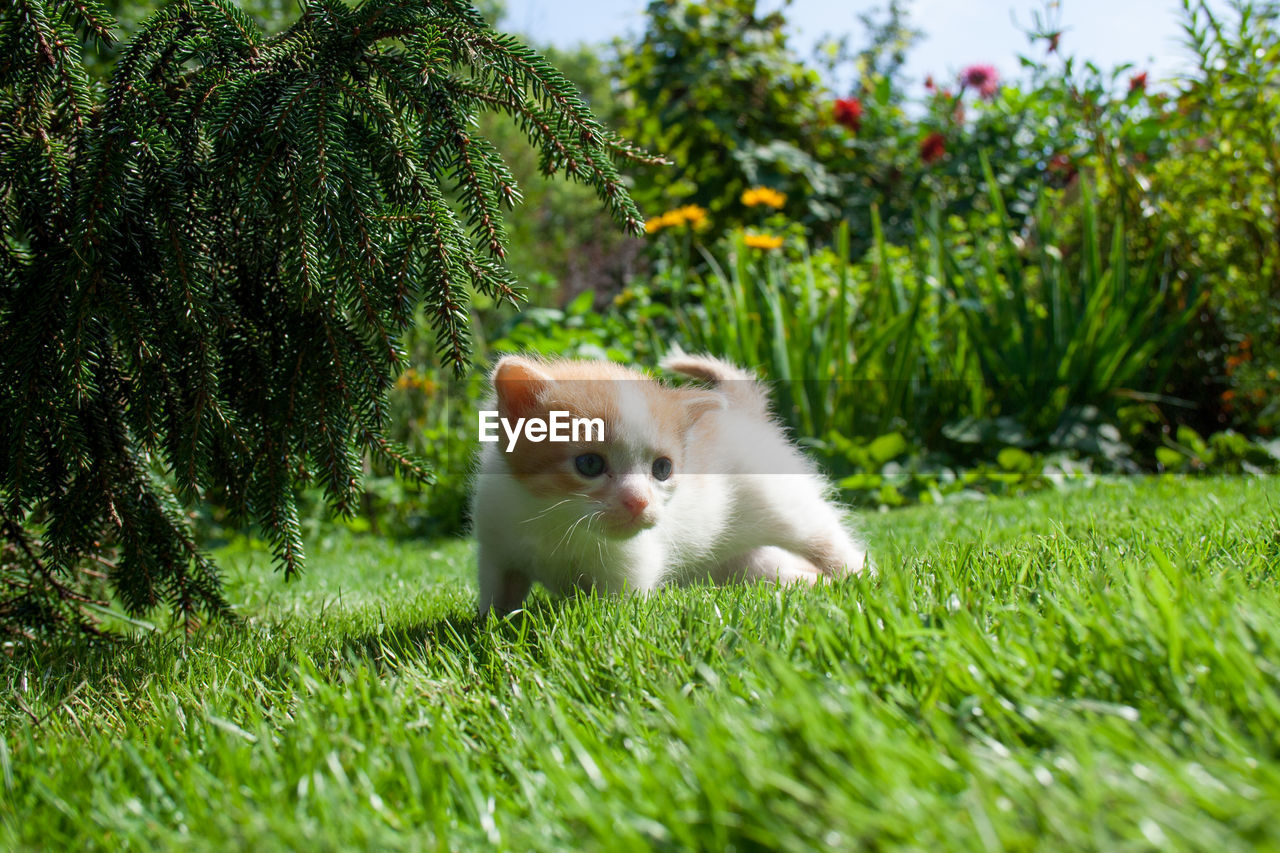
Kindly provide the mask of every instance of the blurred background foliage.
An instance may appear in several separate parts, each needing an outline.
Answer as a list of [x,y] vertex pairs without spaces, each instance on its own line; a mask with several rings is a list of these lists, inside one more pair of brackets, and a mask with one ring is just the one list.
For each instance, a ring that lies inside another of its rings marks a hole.
[[[408,342],[413,364],[393,391],[398,437],[436,463],[436,484],[419,489],[369,465],[364,510],[348,525],[399,536],[462,532],[482,374],[497,353],[526,350],[652,366],[671,346],[710,351],[750,366],[775,383],[779,414],[840,484],[847,501],[866,506],[977,498],[1128,472],[1275,471],[1280,454],[1280,300],[1280,34],[1276,3],[1182,1],[1187,71],[1176,81],[1155,81],[1138,67],[1101,68],[1075,59],[1052,2],[1033,18],[1019,75],[1003,78],[981,63],[947,79],[907,80],[900,70],[919,33],[900,2],[866,6],[861,35],[835,33],[812,59],[800,56],[787,39],[786,10],[762,12],[753,0],[653,0],[638,39],[565,50],[535,44],[579,86],[595,114],[672,165],[631,170],[632,194],[650,219],[645,240],[620,236],[581,186],[546,181],[502,114],[481,119],[522,185],[524,204],[511,219],[509,260],[529,299],[521,312],[475,300],[475,379],[455,381],[436,365],[426,324]],[[245,9],[276,31],[298,12],[290,0],[244,0]],[[151,10],[150,2],[108,2],[127,29]],[[201,512],[210,532],[222,522],[217,508]],[[500,20],[503,8],[492,0],[481,11]]]

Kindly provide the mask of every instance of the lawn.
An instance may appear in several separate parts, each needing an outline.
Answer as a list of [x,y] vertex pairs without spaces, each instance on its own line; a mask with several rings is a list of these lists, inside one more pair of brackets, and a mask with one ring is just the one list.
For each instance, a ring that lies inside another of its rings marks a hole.
[[312,544],[309,574],[286,586],[258,550],[228,547],[221,555],[244,625],[216,627],[191,638],[142,631],[116,649],[7,650],[0,744],[2,847],[378,848],[637,849],[805,849],[864,845],[966,850],[995,847],[1252,849],[1280,844],[1280,480],[1121,480],[1067,493],[872,514],[861,521],[883,574],[810,589],[767,586],[669,590],[647,599],[535,599],[526,616],[490,626],[475,624],[472,546],[469,542],[401,543],[336,535]]

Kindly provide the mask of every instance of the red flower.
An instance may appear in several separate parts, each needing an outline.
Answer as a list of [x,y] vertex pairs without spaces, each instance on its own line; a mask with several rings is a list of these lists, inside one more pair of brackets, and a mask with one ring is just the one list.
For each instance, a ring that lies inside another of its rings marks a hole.
[[945,153],[945,137],[939,132],[935,131],[923,139],[920,145],[920,157],[923,163],[930,164],[940,159]]
[[859,99],[851,97],[836,99],[834,103],[834,115],[836,122],[848,128],[856,133],[860,128],[863,111],[863,107]]
[[1047,171],[1056,179],[1052,182],[1056,186],[1068,186],[1076,179],[1078,172],[1077,167],[1066,153],[1057,153],[1047,162]]
[[981,97],[988,100],[994,97],[999,88],[999,75],[994,66],[978,64],[967,67],[962,73],[961,77],[962,85],[976,89]]
[[924,87],[926,91],[932,93],[936,91],[936,85],[933,77],[931,74],[926,76],[924,83]]
[[1148,75],[1146,71],[1129,76],[1129,92],[1132,93],[1136,91],[1143,92],[1146,88]]

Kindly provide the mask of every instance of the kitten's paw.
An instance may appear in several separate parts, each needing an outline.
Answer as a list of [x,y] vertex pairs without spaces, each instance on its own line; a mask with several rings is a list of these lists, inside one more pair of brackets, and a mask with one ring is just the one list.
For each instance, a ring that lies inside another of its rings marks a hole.
[[802,557],[779,547],[766,546],[752,550],[726,564],[718,574],[723,581],[772,581],[780,583],[803,583],[811,585],[823,580],[823,574],[814,564]]
[[827,577],[837,578],[852,574],[861,574],[865,571],[874,574],[874,568],[864,547],[847,536],[841,536],[832,538],[822,538],[810,541],[805,550],[805,555]]

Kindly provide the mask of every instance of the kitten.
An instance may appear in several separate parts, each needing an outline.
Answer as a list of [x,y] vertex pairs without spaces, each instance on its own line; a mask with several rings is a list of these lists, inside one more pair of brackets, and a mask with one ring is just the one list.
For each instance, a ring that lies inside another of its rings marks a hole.
[[547,418],[555,411],[604,420],[604,441],[535,442],[526,433],[483,446],[472,512],[479,549],[480,613],[518,609],[535,580],[558,594],[593,586],[609,592],[641,591],[703,579],[721,582],[736,580],[814,581],[870,567],[864,549],[843,527],[840,511],[826,499],[830,488],[769,415],[767,391],[747,372],[716,358],[678,353],[662,361],[663,368],[710,383],[712,388],[669,387],[624,367],[607,362],[541,361],[511,355],[500,360],[491,376],[499,416],[513,424],[520,418]]

